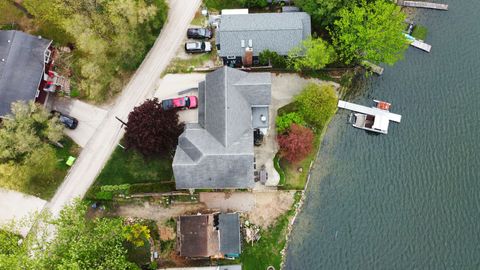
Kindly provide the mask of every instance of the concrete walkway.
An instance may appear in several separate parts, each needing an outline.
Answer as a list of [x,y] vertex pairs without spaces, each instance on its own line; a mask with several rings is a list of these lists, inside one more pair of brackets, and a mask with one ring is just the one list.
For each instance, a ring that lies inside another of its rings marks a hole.
[[[13,221],[19,221],[29,217],[33,213],[41,211],[46,203],[46,201],[39,198],[14,191],[2,189],[0,187],[0,225],[5,225]],[[29,230],[29,227],[21,226],[18,232],[25,237]]]

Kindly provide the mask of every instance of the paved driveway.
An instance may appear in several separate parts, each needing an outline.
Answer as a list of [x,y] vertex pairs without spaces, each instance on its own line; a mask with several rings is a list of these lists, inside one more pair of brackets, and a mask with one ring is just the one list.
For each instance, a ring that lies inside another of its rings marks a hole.
[[[198,92],[197,88],[199,82],[205,80],[206,73],[192,73],[188,74],[168,74],[162,78],[156,91],[153,97],[157,97],[160,100],[175,97],[182,96],[193,95],[198,97]],[[198,114],[197,109],[191,109],[187,110],[179,111],[179,115],[180,121],[187,123],[198,123]]]
[[[0,187],[0,225],[6,224],[14,220],[18,221],[29,216],[29,214],[36,212],[40,212],[43,208],[46,203],[46,201],[39,198],[14,191],[2,189]],[[18,232],[24,236],[28,233],[29,229],[28,227],[22,226]]]
[[80,122],[75,130],[65,129],[65,133],[75,141],[79,145],[83,148],[94,134],[96,130],[103,121],[107,115],[107,111],[84,102],[78,100],[74,100],[66,98],[56,98],[53,104],[53,109],[77,118]]

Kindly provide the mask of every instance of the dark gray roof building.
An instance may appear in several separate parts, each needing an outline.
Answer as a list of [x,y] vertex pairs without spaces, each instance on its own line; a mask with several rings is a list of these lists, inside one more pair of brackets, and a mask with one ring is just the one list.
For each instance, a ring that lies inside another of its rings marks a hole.
[[219,220],[220,242],[220,251],[224,254],[234,256],[238,256],[241,252],[240,222],[239,213],[230,213],[228,214],[219,214]]
[[252,14],[222,15],[216,35],[216,42],[218,50],[218,56],[223,57],[244,56],[246,48],[249,47],[253,49],[253,56],[258,56],[259,53],[267,49],[276,52],[281,55],[287,55],[289,51],[311,35],[311,23],[310,16],[304,12],[292,12],[290,13],[260,13]]
[[[216,189],[239,188],[252,188],[254,184],[254,172],[253,129],[268,126],[268,116],[258,115],[256,108],[268,108],[271,98],[271,78],[269,73],[248,73],[227,67],[223,67],[207,75],[205,81],[199,83],[199,92],[198,123],[186,125],[186,129],[179,138],[178,144],[172,165],[177,189],[191,189],[212,188]],[[264,120],[252,119],[253,115]]]
[[49,55],[47,51],[53,41],[30,35],[19,31],[8,30],[10,31],[0,31],[0,117],[10,113],[10,109],[11,103],[20,100],[26,101],[33,100],[38,96],[39,85],[43,78],[46,60]]

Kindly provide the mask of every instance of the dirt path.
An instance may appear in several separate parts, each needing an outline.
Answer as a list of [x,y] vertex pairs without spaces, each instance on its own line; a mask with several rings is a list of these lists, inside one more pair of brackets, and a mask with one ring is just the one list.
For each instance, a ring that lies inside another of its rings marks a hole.
[[76,197],[83,197],[103,167],[123,135],[124,130],[121,124],[115,117],[125,120],[132,109],[148,97],[152,97],[157,83],[161,74],[171,60],[184,37],[186,30],[196,11],[201,4],[201,0],[170,0],[168,19],[154,45],[134,75],[102,122],[93,134],[91,139],[87,142],[79,157],[55,195],[47,206],[54,216],[58,215],[63,206],[69,203]]
[[250,221],[265,228],[269,226],[281,215],[290,209],[294,201],[294,191],[267,191],[265,192],[244,192],[224,193],[220,192],[200,193],[200,202],[204,203],[209,209],[217,209],[223,211],[235,211],[245,213]]

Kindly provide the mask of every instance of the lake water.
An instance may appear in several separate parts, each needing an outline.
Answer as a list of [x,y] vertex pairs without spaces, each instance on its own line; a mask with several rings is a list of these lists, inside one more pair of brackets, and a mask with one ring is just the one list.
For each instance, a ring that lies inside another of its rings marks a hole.
[[339,111],[328,130],[313,173],[304,209],[297,219],[288,251],[286,269],[423,269],[480,269],[480,15],[480,1],[476,0],[449,1],[449,11],[418,10],[417,20],[430,29],[426,41],[433,46],[430,54],[409,47],[404,59],[394,66],[386,68],[383,76],[370,78],[363,94],[352,101],[369,106],[374,98],[392,102],[391,111],[402,115],[402,124],[391,123],[388,135],[370,135],[347,124],[348,111]]

